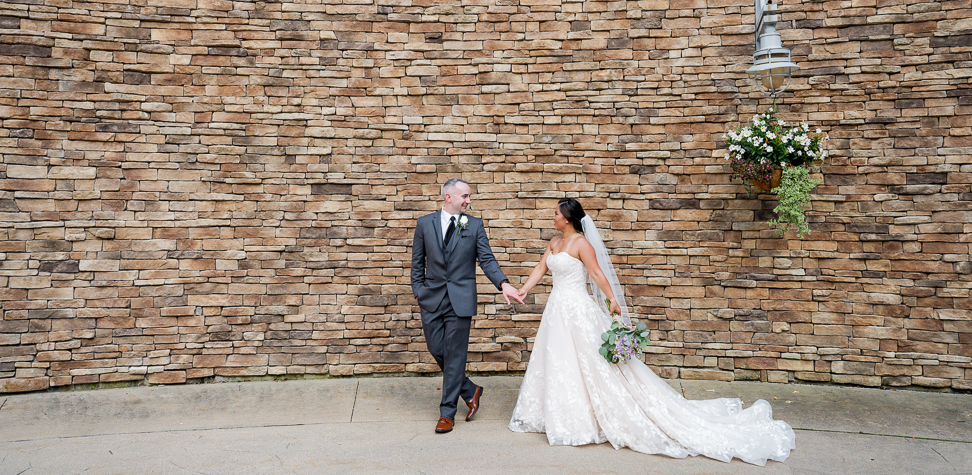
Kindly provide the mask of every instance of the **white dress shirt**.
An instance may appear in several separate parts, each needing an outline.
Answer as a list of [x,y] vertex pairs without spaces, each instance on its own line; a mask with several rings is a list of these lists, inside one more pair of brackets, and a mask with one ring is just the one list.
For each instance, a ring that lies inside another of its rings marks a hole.
[[451,215],[443,209],[441,210],[440,217],[442,233],[443,240],[444,240],[450,223],[450,218],[455,218],[455,224],[457,228],[459,225],[459,221],[460,215]]

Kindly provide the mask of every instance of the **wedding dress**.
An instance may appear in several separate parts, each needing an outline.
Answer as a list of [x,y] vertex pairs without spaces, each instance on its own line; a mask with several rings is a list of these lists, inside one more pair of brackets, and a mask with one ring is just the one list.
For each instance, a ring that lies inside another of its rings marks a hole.
[[663,454],[678,458],[699,454],[727,462],[734,457],[761,466],[768,460],[784,461],[795,446],[795,434],[786,422],[773,420],[771,406],[761,399],[743,411],[740,399],[687,400],[639,360],[633,359],[626,364],[610,364],[599,353],[600,335],[610,327],[611,319],[587,291],[587,272],[584,263],[564,252],[549,255],[546,263],[553,276],[553,287],[541,320],[528,367],[509,426],[512,431],[546,433],[550,445],[580,445],[609,442],[617,449],[625,447],[648,454]]

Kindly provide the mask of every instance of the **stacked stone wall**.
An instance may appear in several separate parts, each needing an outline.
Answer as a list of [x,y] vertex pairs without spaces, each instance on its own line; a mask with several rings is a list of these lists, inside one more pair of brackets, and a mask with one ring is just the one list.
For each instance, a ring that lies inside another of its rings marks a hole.
[[[728,174],[722,135],[771,105],[746,74],[754,48],[753,0],[570,1],[566,0],[102,0],[4,0],[0,10],[0,393],[118,382],[177,383],[209,377],[268,377],[433,372],[408,280],[415,219],[436,209],[440,185],[458,176],[474,184],[473,211],[487,224],[495,254],[515,285],[524,281],[550,238],[552,207],[563,196],[577,197],[601,225],[635,314],[653,330],[647,361],[664,377],[950,388],[972,389],[972,8],[967,0],[780,1],[782,39],[801,68],[778,102],[781,117],[829,132],[827,160],[808,215],[813,233],[804,240],[775,234],[764,221],[773,217],[773,195],[750,196]],[[473,322],[469,370],[503,372],[525,370],[550,282],[546,279],[525,305],[506,306],[481,275],[479,314]]]

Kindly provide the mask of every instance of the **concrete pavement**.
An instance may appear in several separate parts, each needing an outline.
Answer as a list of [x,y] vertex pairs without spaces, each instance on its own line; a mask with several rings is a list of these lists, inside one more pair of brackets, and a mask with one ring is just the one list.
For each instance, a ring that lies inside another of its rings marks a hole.
[[[486,389],[478,417],[470,423],[459,420],[453,433],[441,435],[432,432],[438,416],[439,377],[411,377],[235,382],[80,391],[0,395],[0,474],[70,473],[263,474],[290,473],[608,473],[695,474],[972,474],[972,395],[762,383],[670,380],[670,384],[689,398],[741,397],[747,406],[760,397],[772,403],[775,418],[789,422],[797,432],[797,447],[786,462],[757,467],[735,460],[728,464],[700,457],[677,459],[614,449],[608,444],[579,447],[549,447],[544,435],[513,433],[506,428],[522,377],[510,376],[474,377]],[[460,417],[465,415],[465,406],[460,402]]]

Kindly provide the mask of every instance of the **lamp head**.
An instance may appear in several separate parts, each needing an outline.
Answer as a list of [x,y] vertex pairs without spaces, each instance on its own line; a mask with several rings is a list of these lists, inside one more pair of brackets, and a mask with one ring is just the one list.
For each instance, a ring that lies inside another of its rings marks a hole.
[[776,14],[776,5],[770,4],[765,0],[757,0],[756,9],[756,51],[753,56],[753,66],[746,71],[755,75],[756,84],[760,90],[769,95],[774,96],[782,92],[789,86],[792,73],[800,68],[790,60],[790,51],[782,47],[780,35],[776,30],[775,25],[778,20]]
[[758,88],[765,93],[771,95],[776,95],[783,92],[790,84],[792,73],[800,67],[791,61],[789,50],[784,48],[770,48],[757,51],[753,56],[754,66],[748,69],[747,72],[754,75]]

